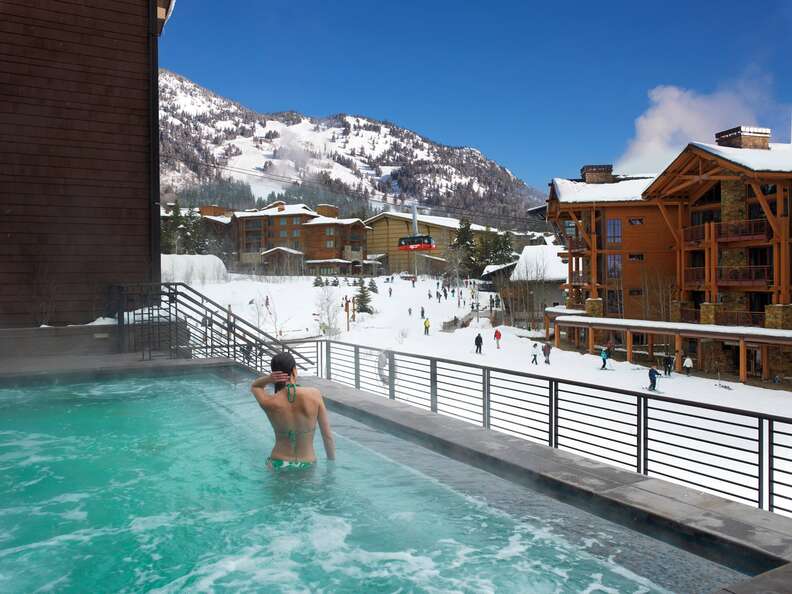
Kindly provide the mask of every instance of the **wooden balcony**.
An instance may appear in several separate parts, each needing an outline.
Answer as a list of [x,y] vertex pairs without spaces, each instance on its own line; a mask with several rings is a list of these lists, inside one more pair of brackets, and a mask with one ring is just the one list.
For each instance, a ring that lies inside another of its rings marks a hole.
[[584,285],[588,283],[588,275],[581,271],[577,271],[572,273],[568,282],[572,285]]
[[699,323],[700,317],[700,310],[693,308],[680,308],[680,322],[691,323]]
[[686,243],[698,243],[704,240],[705,236],[705,225],[698,225],[689,227],[683,229],[683,238]]
[[705,267],[693,267],[684,269],[684,279],[687,284],[703,284],[705,280]]
[[717,320],[719,324],[738,326],[754,326],[763,327],[765,322],[765,316],[764,312],[741,311],[723,311],[718,313]]
[[718,284],[726,286],[755,285],[769,285],[773,280],[773,266],[736,266],[734,267],[719,267],[717,271],[717,276]]
[[569,252],[576,251],[584,251],[588,249],[588,247],[584,239],[576,237],[566,237],[566,241]]
[[772,229],[766,219],[752,219],[750,220],[724,222],[716,223],[715,228],[716,236],[719,242],[740,241],[768,241],[772,236]]

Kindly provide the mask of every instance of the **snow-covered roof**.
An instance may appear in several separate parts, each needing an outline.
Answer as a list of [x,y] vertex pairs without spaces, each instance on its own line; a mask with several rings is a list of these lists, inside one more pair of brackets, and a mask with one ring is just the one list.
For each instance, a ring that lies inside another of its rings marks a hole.
[[769,149],[734,148],[712,144],[693,142],[691,145],[734,163],[755,171],[780,172],[792,172],[792,144],[776,143],[769,143]]
[[585,315],[587,311],[578,309],[568,309],[566,306],[560,305],[556,306],[545,307],[545,313],[552,313],[564,315]]
[[203,215],[202,218],[224,224],[228,224],[232,221],[230,216],[216,215]]
[[632,179],[609,183],[589,183],[560,178],[554,178],[552,182],[558,201],[564,203],[607,202],[632,201],[642,200],[642,194],[650,184],[654,181],[655,177],[645,177],[647,178]]
[[[417,219],[419,223],[456,230],[459,228],[461,221],[457,218],[418,214]],[[394,212],[382,212],[364,221],[368,225],[377,220],[384,217],[389,217],[396,218],[408,221],[412,221],[412,214],[408,213]],[[475,223],[471,223],[471,230],[476,231],[487,231],[498,232],[497,228],[487,227]]]
[[362,263],[365,264],[381,266],[383,264],[375,260],[371,260],[369,259],[367,260],[363,260]]
[[548,245],[530,245],[524,247],[516,266],[510,278],[511,282],[520,281],[567,281],[568,266],[561,259],[559,254],[565,250],[564,246]]
[[436,256],[434,256],[426,254],[416,254],[420,257],[421,257],[432,260],[441,262],[445,262],[448,261],[444,258]]
[[281,251],[293,255],[304,255],[301,251],[289,248],[280,246],[276,246],[276,247],[263,251],[259,254],[263,256],[277,251]]
[[[200,210],[196,207],[189,208],[179,208],[180,215],[184,217],[192,215],[200,215]],[[160,206],[160,217],[162,218],[171,217],[176,208],[168,208]]]
[[310,225],[326,225],[330,224],[341,225],[352,225],[358,223],[365,225],[365,224],[360,218],[338,218],[322,216],[318,216],[302,224],[305,226]]
[[335,258],[333,259],[329,259],[309,260],[305,260],[304,264],[319,264],[332,263],[345,264],[349,264],[352,262],[349,260]]
[[516,264],[516,262],[510,262],[512,263],[500,264],[494,264],[485,266],[482,273],[482,276],[492,273],[509,266]]
[[382,253],[378,253],[376,254],[369,254],[368,257],[369,259],[374,260],[378,260],[384,257],[387,254]]
[[318,218],[318,214],[305,204],[285,204],[282,208],[276,207],[255,210],[235,211],[234,216],[238,218],[253,217],[269,217],[291,215],[309,215]]
[[657,330],[665,330],[670,333],[677,334],[698,336],[703,335],[723,336],[752,338],[756,340],[778,339],[784,342],[792,341],[792,330],[787,330],[757,327],[719,325],[645,320],[564,315],[556,318],[559,323],[603,325],[636,329]]

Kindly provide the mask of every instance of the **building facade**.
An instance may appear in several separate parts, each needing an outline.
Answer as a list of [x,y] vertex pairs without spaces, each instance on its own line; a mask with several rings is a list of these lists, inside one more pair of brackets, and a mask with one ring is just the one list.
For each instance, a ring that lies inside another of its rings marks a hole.
[[35,2],[0,2],[0,21],[3,25],[0,47],[5,67],[0,96],[3,147],[0,161],[0,327],[86,323],[109,312],[109,288],[114,284],[160,280],[159,266],[158,37],[172,7],[169,0],[140,1],[108,0],[88,6],[64,0],[42,0]]

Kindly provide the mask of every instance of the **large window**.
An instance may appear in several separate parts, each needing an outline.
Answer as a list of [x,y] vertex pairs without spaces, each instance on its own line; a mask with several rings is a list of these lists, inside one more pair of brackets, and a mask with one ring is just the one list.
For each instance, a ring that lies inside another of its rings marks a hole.
[[280,217],[279,219],[279,223],[282,227],[283,226],[287,224],[287,217]]
[[332,239],[328,239],[330,240],[326,240],[325,248],[334,248],[334,240]]
[[296,225],[301,223],[300,218],[299,216],[294,216],[292,219],[292,223]]
[[607,219],[607,242],[610,244],[620,244],[622,241],[622,225],[620,219]]
[[607,257],[607,272],[608,278],[615,279],[621,278],[622,274],[622,256],[609,254]]
[[279,237],[284,238],[288,237],[288,231],[286,230],[281,230],[279,234]]
[[261,229],[261,220],[257,219],[253,219],[245,222],[245,228],[246,230],[250,230]]
[[621,290],[608,290],[606,297],[606,310],[608,314],[615,314],[619,315],[623,313],[623,295]]
[[299,237],[300,235],[300,230],[298,229],[293,229],[292,232],[292,236],[295,237]]
[[325,235],[328,236],[334,236],[335,228],[331,226],[327,226],[329,227],[325,227]]

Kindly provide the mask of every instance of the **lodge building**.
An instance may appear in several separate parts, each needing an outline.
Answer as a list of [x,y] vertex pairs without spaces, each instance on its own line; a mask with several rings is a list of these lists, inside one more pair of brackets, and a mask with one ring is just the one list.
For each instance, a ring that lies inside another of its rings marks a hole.
[[611,166],[584,166],[581,180],[552,180],[547,215],[567,247],[564,257],[569,268],[566,307],[546,312],[546,330],[554,324],[556,342],[564,331],[568,339],[593,351],[598,338],[610,336],[623,343],[631,361],[636,340],[647,345],[651,357],[656,336],[670,336],[678,368],[685,353],[694,355],[697,367],[711,371],[736,370],[742,382],[750,375],[780,380],[792,375],[792,315],[789,201],[792,187],[792,144],[770,143],[770,129],[741,126],[717,133],[715,144],[692,142],[656,177],[625,179],[613,175]]

